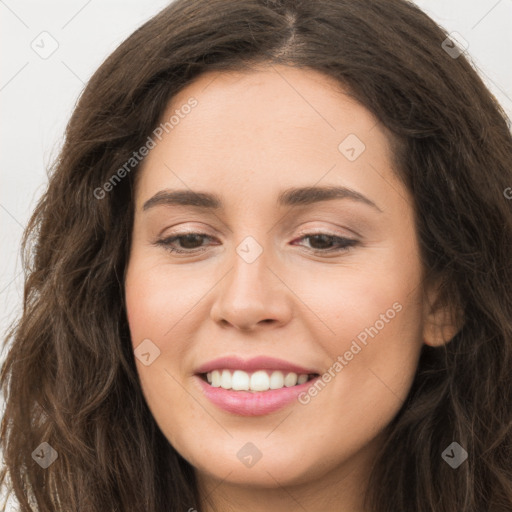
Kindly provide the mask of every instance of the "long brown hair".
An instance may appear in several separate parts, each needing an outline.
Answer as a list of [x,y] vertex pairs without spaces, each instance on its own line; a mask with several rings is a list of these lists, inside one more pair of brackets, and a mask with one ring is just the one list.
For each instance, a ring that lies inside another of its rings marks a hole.
[[[201,510],[194,470],[172,447],[158,428],[144,400],[137,375],[124,305],[124,280],[133,216],[133,191],[137,165],[100,198],[93,192],[110,180],[154,130],[171,98],[203,72],[213,70],[249,70],[254,63],[284,64],[317,70],[333,77],[380,120],[394,142],[397,174],[414,196],[417,227],[427,279],[442,277],[441,301],[453,304],[465,315],[462,327],[449,344],[436,348],[424,346],[414,383],[402,408],[387,429],[387,440],[375,464],[367,498],[368,510],[379,512],[476,512],[512,510],[512,205],[505,190],[512,186],[512,139],[505,114],[464,56],[446,52],[446,32],[413,4],[400,0],[177,0],[133,33],[98,69],[84,90],[67,127],[64,146],[51,171],[48,187],[38,204],[24,234],[22,249],[26,272],[23,314],[11,329],[4,343],[12,342],[0,378],[6,406],[1,428],[4,463],[0,481],[12,488],[23,510],[104,512]],[[468,452],[468,460],[453,470],[441,454],[454,440]],[[45,470],[37,462],[37,451],[57,458]]]

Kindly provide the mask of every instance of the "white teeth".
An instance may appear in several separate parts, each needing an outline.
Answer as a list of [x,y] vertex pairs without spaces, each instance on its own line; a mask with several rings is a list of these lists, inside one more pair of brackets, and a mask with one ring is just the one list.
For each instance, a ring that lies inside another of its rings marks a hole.
[[284,376],[282,372],[280,371],[275,371],[271,374],[270,379],[270,389],[279,389],[283,387],[284,385]]
[[265,391],[269,389],[270,385],[270,379],[266,371],[260,370],[262,371],[257,371],[251,375],[250,382],[250,389],[253,391]]
[[298,377],[296,373],[291,372],[287,374],[284,379],[284,384],[286,387],[290,387],[296,385]]
[[221,387],[225,389],[253,391],[259,392],[293,386],[303,384],[308,381],[309,374],[297,374],[293,372],[284,373],[281,371],[273,371],[259,370],[251,374],[241,370],[232,370],[224,369],[222,370],[214,370],[206,374],[206,378],[212,387]]
[[249,390],[250,386],[250,381],[249,376],[246,372],[238,370],[234,370],[232,377],[231,388],[234,390]]
[[221,378],[220,373],[218,370],[215,370],[211,372],[212,381],[211,385],[214,387],[220,387],[221,382]]
[[307,382],[308,378],[308,375],[302,374],[298,376],[297,383],[299,385],[304,383]]
[[224,388],[225,389],[231,389],[232,385],[231,380],[231,374],[229,370],[223,370],[221,376],[220,383],[220,387]]

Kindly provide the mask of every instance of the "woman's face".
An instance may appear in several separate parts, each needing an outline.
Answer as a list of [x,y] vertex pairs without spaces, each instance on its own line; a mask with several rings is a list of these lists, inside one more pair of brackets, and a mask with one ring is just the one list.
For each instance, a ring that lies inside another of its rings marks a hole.
[[[343,93],[330,78],[314,71],[278,66],[243,74],[209,72],[181,91],[174,99],[162,121],[175,117],[155,138],[138,177],[132,245],[125,285],[127,310],[137,368],[145,398],[164,436],[206,479],[268,487],[300,484],[341,474],[370,463],[381,432],[398,411],[411,386],[423,340],[422,269],[410,195],[395,176],[388,141],[376,119],[366,109]],[[304,382],[311,373],[317,378]]]

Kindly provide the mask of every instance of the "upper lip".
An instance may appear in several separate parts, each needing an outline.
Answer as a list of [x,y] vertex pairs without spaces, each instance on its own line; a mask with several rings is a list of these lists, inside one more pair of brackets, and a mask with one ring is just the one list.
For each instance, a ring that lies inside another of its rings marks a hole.
[[201,374],[210,372],[214,370],[226,369],[241,370],[248,372],[267,369],[270,370],[282,370],[292,372],[299,374],[304,374],[319,373],[314,369],[302,367],[284,360],[266,356],[260,356],[245,360],[239,357],[225,356],[206,362],[196,369],[196,373]]

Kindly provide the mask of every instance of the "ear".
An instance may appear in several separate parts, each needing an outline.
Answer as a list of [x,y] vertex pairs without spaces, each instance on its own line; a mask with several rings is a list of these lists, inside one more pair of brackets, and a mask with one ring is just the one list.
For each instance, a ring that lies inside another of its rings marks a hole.
[[459,332],[463,324],[463,315],[454,304],[447,304],[441,295],[442,281],[438,280],[429,284],[424,290],[423,311],[423,340],[426,345],[433,347],[439,347],[451,341],[455,335]]

